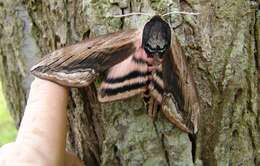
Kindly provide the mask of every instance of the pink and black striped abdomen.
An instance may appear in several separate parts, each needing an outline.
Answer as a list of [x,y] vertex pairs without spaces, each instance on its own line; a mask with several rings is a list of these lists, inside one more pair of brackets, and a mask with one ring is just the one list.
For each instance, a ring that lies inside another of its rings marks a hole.
[[151,80],[148,87],[150,95],[154,98],[155,98],[158,103],[161,103],[162,101],[162,96],[164,92],[164,86],[162,74],[162,65],[160,64],[152,74],[151,72]]

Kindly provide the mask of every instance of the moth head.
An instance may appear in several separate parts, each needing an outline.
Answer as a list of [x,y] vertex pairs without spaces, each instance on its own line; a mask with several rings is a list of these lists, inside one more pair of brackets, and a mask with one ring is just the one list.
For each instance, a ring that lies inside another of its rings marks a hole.
[[161,17],[156,15],[150,21],[145,24],[143,32],[142,41],[142,46],[148,56],[157,59],[162,59],[163,55],[169,50],[171,42],[171,29],[168,23],[164,21]]

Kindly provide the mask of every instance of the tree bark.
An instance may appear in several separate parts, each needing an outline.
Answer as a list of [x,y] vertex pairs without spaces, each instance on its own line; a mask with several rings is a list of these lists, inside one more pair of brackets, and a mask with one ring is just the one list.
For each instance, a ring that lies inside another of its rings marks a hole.
[[67,148],[77,154],[86,164],[91,166],[100,165],[172,165],[260,165],[260,123],[259,108],[260,76],[259,71],[260,57],[259,53],[260,33],[260,14],[257,1],[228,0],[166,0],[155,0],[151,1],[143,0],[98,0],[25,0],[21,1],[17,0],[0,0],[0,77],[11,114],[19,126],[28,95],[29,86],[33,78],[29,71],[30,67],[38,61],[40,57],[56,49],[82,40],[86,38],[130,28],[141,28],[149,18],[145,16],[134,16],[122,18],[107,17],[111,15],[134,12],[162,13],[179,10],[201,13],[197,16],[174,14],[165,18],[171,25],[182,46],[195,79],[201,102],[201,111],[198,135],[190,137],[176,128],[159,112],[155,119],[151,119],[147,114],[145,105],[141,96],[131,98],[127,100],[105,104],[99,104],[96,95],[97,82],[88,87],[79,89],[71,89],[68,111],[69,129],[67,140]]

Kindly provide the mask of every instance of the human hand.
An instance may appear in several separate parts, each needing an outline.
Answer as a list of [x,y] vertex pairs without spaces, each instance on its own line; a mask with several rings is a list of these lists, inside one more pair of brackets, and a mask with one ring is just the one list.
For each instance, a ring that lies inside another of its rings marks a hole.
[[45,80],[35,79],[32,84],[29,97],[23,118],[18,133],[16,141],[12,143],[3,146],[0,150],[0,165],[3,166],[65,166],[83,166],[84,164],[73,154],[65,150],[66,140],[67,122],[66,111],[68,95],[67,89],[56,84]]

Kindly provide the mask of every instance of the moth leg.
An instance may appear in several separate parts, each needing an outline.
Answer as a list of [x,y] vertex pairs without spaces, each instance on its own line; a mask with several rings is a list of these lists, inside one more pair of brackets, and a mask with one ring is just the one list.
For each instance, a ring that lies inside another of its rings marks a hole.
[[154,119],[156,117],[159,104],[155,99],[151,97],[149,101],[148,114],[148,115]]
[[180,110],[176,107],[178,107],[177,103],[172,94],[168,93],[164,93],[163,95],[162,104],[162,111],[168,120],[182,130],[188,133],[193,133],[185,124],[184,119],[183,119],[181,114],[177,111]]

